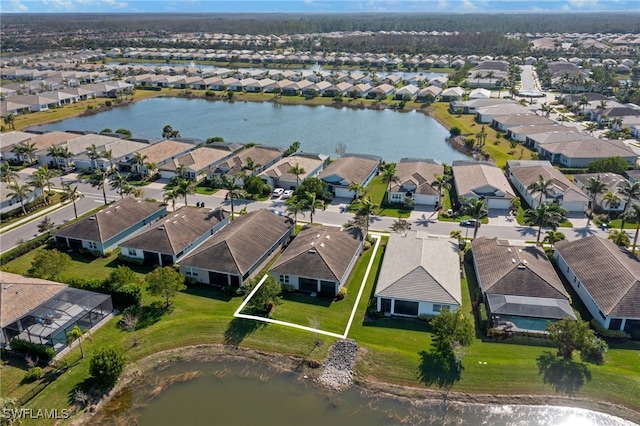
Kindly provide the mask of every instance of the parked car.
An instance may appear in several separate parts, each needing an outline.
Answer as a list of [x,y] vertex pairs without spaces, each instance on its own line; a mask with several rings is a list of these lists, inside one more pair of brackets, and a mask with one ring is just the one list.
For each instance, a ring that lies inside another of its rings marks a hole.
[[284,190],[283,188],[275,188],[272,194],[273,199],[274,198],[277,198],[281,196],[283,194]]
[[286,199],[290,198],[293,194],[294,191],[290,189],[289,190],[285,190],[282,195],[282,199]]
[[[475,225],[477,221],[476,219],[468,219],[460,222],[460,226],[476,227],[475,226]],[[478,223],[478,226],[480,226],[480,223]]]

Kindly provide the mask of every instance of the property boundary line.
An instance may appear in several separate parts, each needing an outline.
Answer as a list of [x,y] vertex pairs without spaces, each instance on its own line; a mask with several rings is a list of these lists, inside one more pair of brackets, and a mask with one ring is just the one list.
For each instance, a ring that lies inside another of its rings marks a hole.
[[348,321],[344,333],[340,334],[302,325],[274,319],[240,313],[245,307],[248,302],[262,285],[269,275],[266,273],[256,286],[233,314],[233,317],[238,318],[253,320],[285,326],[342,339],[346,339],[354,318],[365,287],[382,238],[382,235],[376,233],[371,235],[376,240],[370,260],[361,283],[359,291]]

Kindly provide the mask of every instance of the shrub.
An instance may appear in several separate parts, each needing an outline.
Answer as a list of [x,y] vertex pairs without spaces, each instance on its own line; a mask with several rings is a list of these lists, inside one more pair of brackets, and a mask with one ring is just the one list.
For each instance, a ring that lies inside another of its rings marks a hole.
[[104,105],[107,107],[111,107],[112,105],[112,101],[108,100],[106,101],[105,101]]
[[483,333],[487,333],[489,323],[488,316],[485,304],[481,302],[478,306],[478,319],[479,325]]
[[285,293],[291,293],[295,291],[295,287],[291,285],[287,284],[282,284],[282,291]]
[[5,253],[0,257],[0,264],[5,264],[33,250],[42,245],[51,242],[51,233],[46,233],[21,244]]
[[89,369],[90,374],[98,384],[107,387],[113,386],[124,369],[126,361],[124,355],[118,351],[112,348],[107,348],[100,351],[91,358]]
[[41,378],[43,372],[41,367],[31,367],[27,372],[24,378],[24,382],[31,383]]
[[425,314],[421,314],[417,316],[418,320],[423,321],[429,322],[433,317],[433,316]]
[[626,332],[619,330],[608,330],[604,329],[601,325],[596,319],[592,319],[590,323],[592,327],[597,333],[603,337],[613,339],[626,339]]
[[450,135],[454,137],[462,135],[461,134],[461,130],[459,127],[455,127],[455,126],[450,129]]
[[119,305],[124,307],[135,306],[139,305],[142,301],[142,291],[140,286],[133,284],[127,284],[118,288],[111,292],[112,300],[115,305]]
[[117,258],[119,262],[131,264],[140,266],[144,264],[144,259],[140,258],[136,258],[127,256],[121,253],[120,253]]
[[54,358],[55,354],[55,350],[51,347],[17,338],[13,338],[10,342],[10,346],[14,351],[23,353],[28,354],[43,360],[47,361],[47,362]]
[[344,287],[341,287],[336,297],[336,300],[342,300],[346,298],[347,296],[348,291],[346,287],[342,286]]
[[597,363],[603,363],[605,354],[608,350],[608,346],[605,341],[599,338],[594,337],[586,344],[581,348],[580,356],[583,361],[587,361]]
[[640,341],[640,329],[636,329],[631,332],[631,336],[633,340],[637,340]]

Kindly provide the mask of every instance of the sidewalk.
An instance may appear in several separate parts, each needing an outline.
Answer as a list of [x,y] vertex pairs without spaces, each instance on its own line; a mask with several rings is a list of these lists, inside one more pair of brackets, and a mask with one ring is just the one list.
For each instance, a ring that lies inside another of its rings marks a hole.
[[46,208],[30,215],[10,224],[5,226],[1,226],[0,231],[0,235],[13,229],[35,220],[39,218],[47,215],[52,212],[64,207],[71,202],[69,201],[65,202],[61,202]]

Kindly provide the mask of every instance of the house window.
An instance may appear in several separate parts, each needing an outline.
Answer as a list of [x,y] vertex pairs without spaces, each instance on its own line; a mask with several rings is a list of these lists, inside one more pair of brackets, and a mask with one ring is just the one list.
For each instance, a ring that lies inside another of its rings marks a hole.
[[282,284],[288,284],[289,282],[289,276],[287,275],[281,275],[280,274],[279,279]]
[[448,305],[437,304],[433,304],[433,312],[437,312],[438,313],[442,311],[449,311],[449,309],[450,309]]
[[415,302],[396,300],[395,303],[394,310],[395,314],[417,316],[418,312],[419,303]]
[[94,249],[96,250],[98,249],[97,245],[98,244],[92,241],[89,241],[88,244],[90,249]]
[[137,252],[136,249],[132,248],[128,248],[128,255],[131,256],[137,256]]

